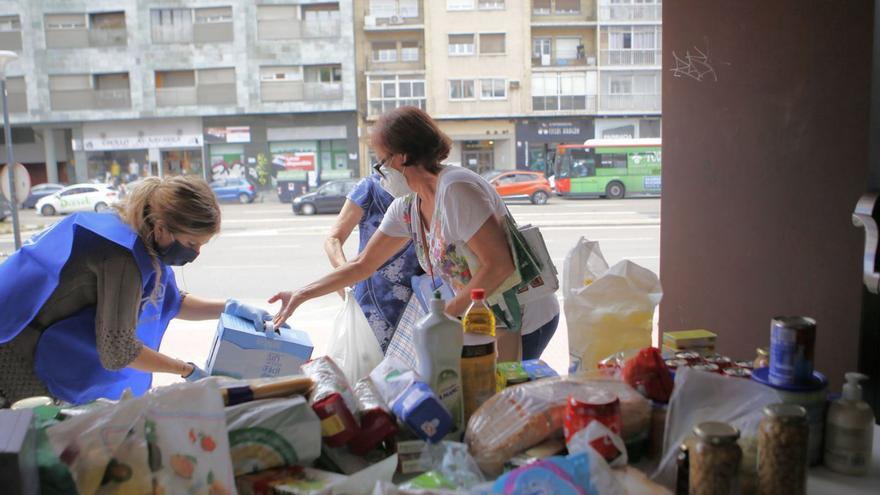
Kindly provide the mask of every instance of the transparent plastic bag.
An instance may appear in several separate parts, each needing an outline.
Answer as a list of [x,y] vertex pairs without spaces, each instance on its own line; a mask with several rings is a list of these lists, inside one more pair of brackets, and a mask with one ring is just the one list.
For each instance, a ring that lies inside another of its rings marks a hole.
[[676,373],[674,389],[668,407],[662,456],[659,466],[651,478],[667,486],[674,486],[677,453],[680,445],[690,438],[694,427],[704,421],[718,421],[728,423],[740,430],[740,445],[743,451],[742,476],[746,479],[755,469],[758,425],[762,417],[762,410],[765,405],[781,401],[777,393],[771,388],[750,380],[734,379],[719,374],[681,368]]
[[334,329],[327,355],[332,358],[342,370],[349,384],[353,384],[365,377],[383,360],[383,354],[381,348],[367,320],[357,302],[351,289],[346,289],[346,295],[343,309],[336,317],[334,324]]
[[609,268],[597,243],[582,237],[567,255],[564,263],[563,278],[564,308],[569,334],[570,373],[593,370],[601,359],[620,351],[650,346],[654,309],[662,297],[662,289],[656,274],[628,260],[624,260]]
[[623,427],[622,436],[625,441],[647,434],[650,423],[651,403],[626,384],[616,380],[560,377],[522,384],[508,388],[492,397],[473,414],[468,424],[465,439],[471,454],[486,475],[497,476],[508,459],[551,437],[560,435],[563,429],[565,405],[569,395],[587,401],[597,392],[612,392],[620,398]]

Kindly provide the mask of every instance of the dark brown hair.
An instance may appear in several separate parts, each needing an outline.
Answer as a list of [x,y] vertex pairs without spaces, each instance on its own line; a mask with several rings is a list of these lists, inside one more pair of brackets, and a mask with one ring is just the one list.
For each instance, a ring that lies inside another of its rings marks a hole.
[[426,112],[417,107],[411,106],[403,106],[384,113],[375,124],[374,130],[375,136],[385,149],[393,153],[406,155],[407,159],[403,166],[421,166],[429,172],[436,174],[440,171],[440,163],[448,157],[452,143],[450,138],[443,132]]

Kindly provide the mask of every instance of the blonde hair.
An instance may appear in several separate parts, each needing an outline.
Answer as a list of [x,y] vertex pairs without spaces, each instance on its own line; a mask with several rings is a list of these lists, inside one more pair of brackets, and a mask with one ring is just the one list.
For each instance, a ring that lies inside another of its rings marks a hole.
[[155,247],[154,228],[158,220],[162,221],[164,228],[173,234],[201,235],[213,235],[219,232],[221,221],[221,212],[215,196],[208,184],[203,179],[184,176],[176,176],[163,179],[152,177],[145,178],[129,195],[127,199],[117,207],[121,219],[138,234],[151,258],[156,277],[151,299],[155,304],[162,272]]

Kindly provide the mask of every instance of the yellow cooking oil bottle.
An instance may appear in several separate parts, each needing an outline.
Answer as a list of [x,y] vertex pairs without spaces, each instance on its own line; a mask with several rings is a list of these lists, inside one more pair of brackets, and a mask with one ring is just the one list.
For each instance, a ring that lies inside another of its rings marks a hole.
[[493,312],[489,307],[486,301],[485,289],[472,289],[471,294],[472,301],[466,312],[462,321],[463,331],[467,333],[481,334],[495,337],[495,317]]

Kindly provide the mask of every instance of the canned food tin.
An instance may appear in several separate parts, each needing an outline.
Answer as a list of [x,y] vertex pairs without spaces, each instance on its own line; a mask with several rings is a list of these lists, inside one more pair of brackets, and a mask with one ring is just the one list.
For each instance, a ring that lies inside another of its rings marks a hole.
[[810,383],[814,369],[814,354],[816,330],[816,321],[806,317],[776,317],[771,320],[771,343],[770,347],[769,380],[772,385],[785,386]]
[[[597,421],[603,424],[616,435],[620,435],[622,430],[622,419],[619,397],[609,392],[603,392],[590,398],[588,403],[573,396],[569,396],[566,405],[564,420],[564,431],[566,442],[570,442],[576,433],[588,427],[592,422]],[[611,461],[620,455],[612,442],[599,438],[590,443],[607,460]]]
[[733,362],[729,357],[720,355],[717,355],[706,358],[707,363],[713,363],[719,366],[722,370],[733,366]]
[[720,368],[717,364],[713,363],[707,363],[703,364],[692,365],[692,369],[700,371],[704,371],[709,372],[718,373],[720,372]]
[[676,359],[684,360],[691,364],[703,361],[703,359],[701,355],[695,352],[680,352],[675,355]]
[[741,378],[751,378],[752,373],[749,368],[737,367],[731,367],[723,370],[723,373],[727,376]]
[[689,365],[688,361],[681,359],[670,359],[665,361],[667,366],[670,370],[674,370],[680,367],[685,367]]

